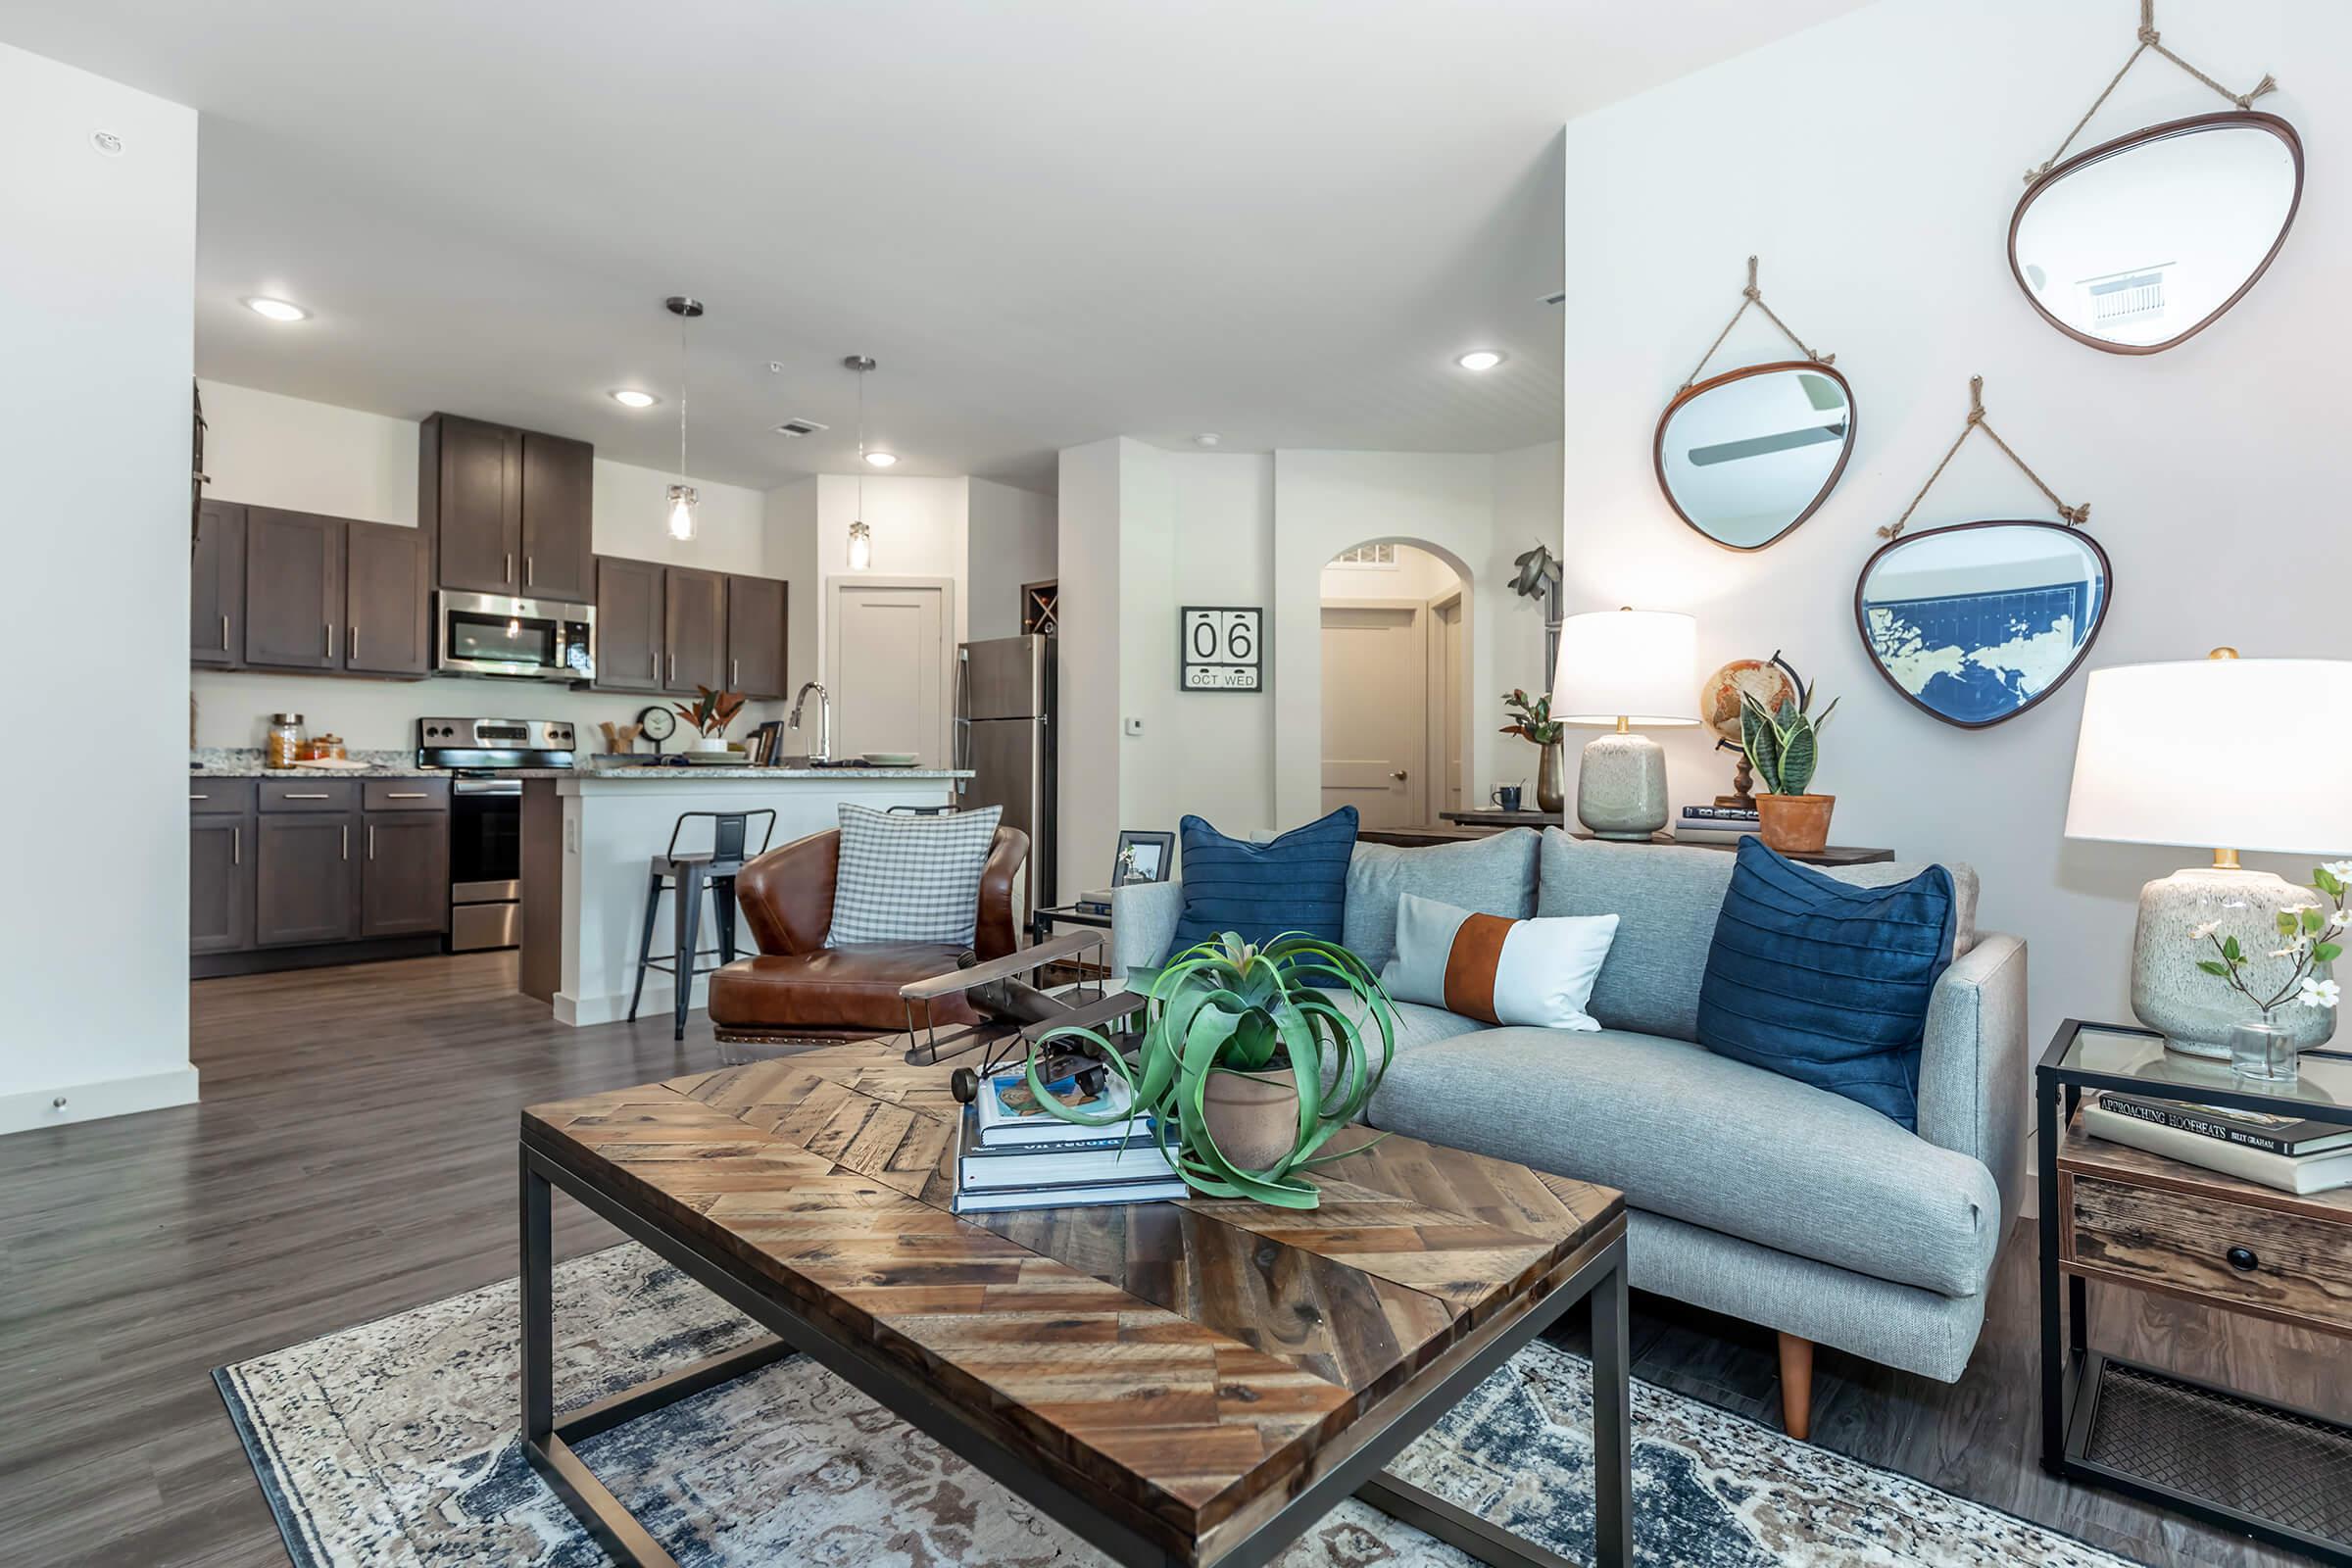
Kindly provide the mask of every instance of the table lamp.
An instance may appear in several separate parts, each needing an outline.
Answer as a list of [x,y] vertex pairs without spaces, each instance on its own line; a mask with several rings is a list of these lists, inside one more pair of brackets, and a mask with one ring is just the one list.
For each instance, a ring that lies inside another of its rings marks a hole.
[[1668,822],[1667,782],[1663,748],[1633,728],[1698,723],[1694,619],[1687,614],[1625,609],[1567,616],[1561,626],[1550,716],[1567,725],[1613,725],[1613,733],[1593,738],[1581,752],[1576,803],[1578,819],[1598,839],[1645,842]]
[[[2212,865],[2184,868],[2142,887],[2132,955],[2131,998],[2134,1013],[2178,1052],[2228,1059],[2230,1026],[2256,1015],[2252,1002],[2196,966],[2211,949],[2191,934],[2218,921],[2218,936],[2235,935],[2258,962],[2277,943],[2276,911],[2317,902],[2319,895],[2238,862],[2243,849],[2320,855],[2352,842],[2342,787],[2352,772],[2352,730],[2342,712],[2352,689],[2352,662],[2309,660],[2242,660],[2225,647],[2205,660],[2110,667],[2088,675],[2065,828],[2070,838],[2212,848]],[[2287,1007],[2278,1016],[2302,1050],[2325,1042],[2334,1028],[2334,1008]]]

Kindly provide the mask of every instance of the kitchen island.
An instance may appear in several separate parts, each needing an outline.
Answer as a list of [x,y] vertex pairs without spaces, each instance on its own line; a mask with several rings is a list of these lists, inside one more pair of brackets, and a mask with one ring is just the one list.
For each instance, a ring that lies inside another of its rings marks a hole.
[[[776,810],[775,846],[838,825],[838,807],[853,803],[880,809],[947,806],[965,770],[860,767],[719,767],[585,769],[555,775],[525,772],[522,820],[523,937],[519,989],[549,1004],[557,1020],[579,1027],[618,1020],[628,1012],[645,914],[651,858],[665,851],[678,818],[684,812]],[[666,1018],[672,1007],[670,977],[657,970],[647,975],[639,1017]],[[671,949],[672,901],[664,896],[653,944],[656,957]],[[677,841],[680,851],[710,848],[710,823],[689,822]],[[717,933],[706,907],[702,942],[714,950]],[[697,981],[692,1004],[701,1006],[707,982]],[[757,951],[739,925],[741,954]]]

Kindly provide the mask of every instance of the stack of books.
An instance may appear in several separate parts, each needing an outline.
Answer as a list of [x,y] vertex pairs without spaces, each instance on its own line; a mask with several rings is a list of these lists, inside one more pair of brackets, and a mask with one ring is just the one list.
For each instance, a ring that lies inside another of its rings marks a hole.
[[[1185,1197],[1187,1189],[1156,1141],[1154,1120],[1147,1115],[1095,1127],[1065,1122],[1040,1108],[1021,1072],[984,1079],[977,1102],[966,1107],[959,1129],[958,1183],[953,1211],[972,1213],[1067,1206],[1169,1200]],[[1047,1091],[1065,1105],[1094,1113],[1124,1112],[1132,1102],[1128,1086],[1112,1075],[1099,1092],[1089,1094],[1073,1076],[1048,1082]]]
[[1687,806],[1682,808],[1672,834],[1678,840],[1695,843],[1732,843],[1741,836],[1757,834],[1761,829],[1756,809],[1715,806]]
[[2083,1129],[2093,1136],[2303,1197],[2352,1184],[2352,1125],[2106,1091],[2083,1107]]

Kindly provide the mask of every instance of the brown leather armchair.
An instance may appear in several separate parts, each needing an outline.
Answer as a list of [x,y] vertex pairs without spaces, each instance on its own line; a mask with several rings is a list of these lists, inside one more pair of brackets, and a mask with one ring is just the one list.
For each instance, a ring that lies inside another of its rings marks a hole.
[[[999,826],[980,882],[975,940],[968,949],[951,944],[896,943],[828,947],[840,850],[839,830],[822,831],[771,851],[747,864],[737,876],[736,894],[760,954],[726,965],[710,976],[707,1008],[720,1041],[762,1043],[860,1040],[907,1030],[907,1008],[897,994],[903,985],[948,972],[972,959],[982,961],[1010,955],[1019,948],[1019,917],[1013,883],[1030,851],[1028,836],[1018,829]],[[975,1023],[979,1019],[961,994],[932,1002],[929,1021],[944,1026]]]

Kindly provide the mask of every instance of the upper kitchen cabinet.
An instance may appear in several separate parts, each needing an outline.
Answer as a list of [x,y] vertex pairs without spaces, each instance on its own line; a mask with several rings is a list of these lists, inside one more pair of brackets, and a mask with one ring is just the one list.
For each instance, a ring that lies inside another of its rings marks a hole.
[[422,529],[353,521],[347,524],[347,586],[342,667],[354,673],[422,677],[430,672],[431,537]]
[[446,414],[435,414],[421,423],[419,446],[418,525],[437,539],[439,586],[485,593],[514,593],[519,589],[522,547],[522,432]]
[[331,670],[342,668],[345,599],[346,525],[341,519],[248,506],[245,522],[243,662],[285,669]]
[[663,573],[663,689],[684,694],[702,686],[719,690],[725,686],[727,648],[725,576],[716,572],[671,565]]
[[245,507],[208,499],[199,508],[191,565],[191,620],[190,662],[195,665],[233,666],[241,662],[245,582]]
[[439,543],[438,584],[445,588],[582,603],[593,597],[595,582],[591,538],[593,449],[589,444],[438,413],[422,422],[419,446],[419,522]]
[[521,515],[522,588],[528,597],[582,603],[592,600],[595,589],[595,562],[591,546],[593,449],[590,443],[524,431],[521,436]]
[[734,575],[726,583],[727,688],[757,700],[787,697],[787,645],[788,583],[777,579]]
[[662,564],[615,558],[597,558],[595,605],[597,612],[597,686],[606,689],[645,692],[663,691],[663,610],[665,569]]

